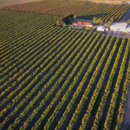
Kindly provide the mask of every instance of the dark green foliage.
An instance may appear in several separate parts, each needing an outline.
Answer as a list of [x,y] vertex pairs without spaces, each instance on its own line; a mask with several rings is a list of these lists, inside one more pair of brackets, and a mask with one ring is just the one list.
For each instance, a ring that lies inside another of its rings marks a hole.
[[72,23],[72,21],[74,17],[74,15],[72,14],[70,14],[57,20],[56,25],[61,26],[65,25],[63,24],[68,24]]

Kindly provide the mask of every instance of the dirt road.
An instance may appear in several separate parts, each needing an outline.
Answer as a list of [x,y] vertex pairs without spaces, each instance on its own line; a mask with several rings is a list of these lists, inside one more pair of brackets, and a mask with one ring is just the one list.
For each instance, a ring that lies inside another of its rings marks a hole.
[[130,8],[125,15],[120,22],[127,21],[129,18],[130,20]]
[[16,4],[29,3],[29,2],[42,1],[40,0],[0,0],[0,7],[2,7]]
[[130,130],[130,82],[129,84],[129,88],[128,92],[127,97],[125,108],[124,119],[122,126],[122,130],[128,130],[126,129]]

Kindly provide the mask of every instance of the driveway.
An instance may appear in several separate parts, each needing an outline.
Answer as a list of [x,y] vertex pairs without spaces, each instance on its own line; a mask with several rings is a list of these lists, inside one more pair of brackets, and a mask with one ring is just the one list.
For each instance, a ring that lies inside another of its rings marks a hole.
[[114,33],[114,32],[109,30],[109,31],[106,32],[106,35],[110,34],[111,36],[115,35],[116,37],[120,36],[118,37],[124,38],[122,37],[130,38],[130,34],[126,34]]
[[81,19],[77,18],[74,20],[78,21],[89,22],[93,23],[93,20],[85,19]]

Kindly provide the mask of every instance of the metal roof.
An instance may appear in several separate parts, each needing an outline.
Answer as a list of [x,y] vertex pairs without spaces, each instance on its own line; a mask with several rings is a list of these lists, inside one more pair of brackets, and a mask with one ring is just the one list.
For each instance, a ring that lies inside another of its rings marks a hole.
[[113,27],[116,28],[126,28],[128,24],[129,23],[113,23],[111,26],[112,29]]
[[110,27],[111,30],[123,32],[130,32],[130,25],[127,24],[129,23],[113,23]]
[[94,25],[92,23],[84,22],[77,21],[79,22],[75,21],[74,20],[73,24],[84,25]]

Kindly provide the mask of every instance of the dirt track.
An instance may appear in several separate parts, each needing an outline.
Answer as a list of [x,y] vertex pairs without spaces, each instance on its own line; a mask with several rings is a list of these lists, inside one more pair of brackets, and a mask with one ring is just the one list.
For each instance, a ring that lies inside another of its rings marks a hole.
[[0,7],[2,7],[16,4],[26,3],[38,1],[42,1],[40,0],[0,0]]
[[126,129],[130,130],[130,82],[129,84],[129,88],[128,92],[127,97],[125,108],[124,119],[122,126],[122,130],[128,130]]
[[127,21],[129,18],[130,20],[130,8],[125,15],[120,22]]

